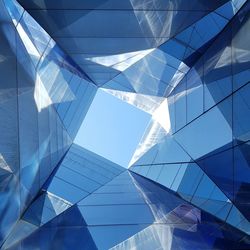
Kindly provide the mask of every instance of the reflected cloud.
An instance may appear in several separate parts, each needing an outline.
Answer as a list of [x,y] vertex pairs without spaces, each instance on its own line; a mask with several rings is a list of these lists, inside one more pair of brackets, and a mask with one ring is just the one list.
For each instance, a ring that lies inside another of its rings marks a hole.
[[[225,48],[221,54],[219,58],[217,63],[216,63],[214,67],[215,69],[224,67],[230,65],[231,65],[231,47],[225,47]],[[210,70],[212,66],[211,66],[214,62],[215,59],[217,59],[217,57],[213,57],[211,61],[210,59],[210,64],[209,61],[206,67],[208,72]]]
[[33,43],[26,32],[25,31],[21,24],[22,23],[19,23],[16,28],[23,43],[26,49],[30,56],[33,60],[34,64],[35,67],[40,57],[40,55],[38,51]]
[[173,237],[173,230],[170,226],[164,225],[150,225],[150,226],[144,229],[126,240],[111,248],[109,249],[112,250],[124,250],[131,249],[129,250],[149,249],[154,249],[171,250],[172,243]]
[[109,89],[101,89],[104,91],[115,96],[116,97],[150,114],[152,118],[144,133],[144,134],[129,164],[130,167],[134,163],[144,154],[152,147],[156,144],[160,142],[163,137],[170,132],[171,128],[170,115],[169,117],[168,101],[166,98],[154,96],[140,94],[121,91]]
[[231,0],[232,4],[232,6],[234,14],[236,14],[238,11],[243,5],[247,0]]
[[0,169],[2,169],[10,173],[13,173],[13,171],[7,163],[4,158],[2,154],[0,152]]
[[143,155],[151,148],[158,143],[160,143],[163,139],[167,133],[167,132],[158,122],[153,119],[151,119],[151,120],[145,131],[143,136],[131,160],[129,164],[129,168],[131,166]]
[[[148,33],[151,33],[151,37],[155,38],[154,39],[154,43],[150,46],[156,47],[168,40],[171,34],[172,30],[173,21],[174,17],[178,14],[178,11],[160,11],[156,9],[158,9],[159,1],[157,0],[146,1],[130,0],[130,2],[134,9],[134,13],[141,28],[143,33],[149,37]],[[168,3],[170,9],[175,9],[174,2],[170,1]],[[147,10],[147,6],[152,6],[157,10]],[[135,11],[139,9],[140,11]]]
[[34,95],[34,99],[39,113],[40,112],[44,109],[51,105],[53,103],[47,92],[47,91],[44,86],[38,74],[36,80],[35,84]]
[[109,89],[101,89],[104,91],[115,96],[116,97],[144,111],[152,115],[152,119],[157,122],[164,128],[167,133],[169,132],[171,127],[169,114],[168,105],[168,101],[166,98],[154,96],[139,94],[134,93],[115,90]]
[[61,213],[71,206],[73,205],[73,204],[66,200],[52,193],[47,191],[47,196],[51,203],[54,210],[56,214],[57,215]]
[[172,246],[174,238],[174,229],[176,228],[187,231],[192,232],[197,232],[197,225],[201,223],[201,211],[198,209],[188,204],[183,204],[178,206],[174,209],[169,212],[168,213],[165,205],[161,203],[154,204],[139,182],[137,182],[133,176],[129,173],[134,185],[142,196],[145,202],[150,209],[155,220],[154,224],[151,225],[124,241],[116,245],[111,248],[113,250],[134,249],[132,250],[141,249],[159,249],[168,250],[172,249]]
[[52,61],[46,64],[45,61],[38,75],[36,76],[40,78],[39,82],[42,82],[51,100],[54,104],[72,101],[76,99],[75,95],[72,91],[69,85],[70,83],[71,82],[66,79],[65,78],[63,72],[58,65],[57,65]]
[[1,55],[0,56],[0,63],[4,62],[7,58],[5,57],[7,56]]
[[102,56],[97,57],[85,58],[85,60],[89,61],[108,67],[110,67],[117,70],[122,71],[126,70],[129,67],[153,51],[155,49],[147,49],[149,50],[145,50],[139,51],[126,53],[114,55]]
[[168,105],[168,101],[169,100],[165,99],[154,112],[152,115],[152,119],[160,124],[163,129],[167,132],[165,133],[169,133],[171,128],[171,124],[170,119]]
[[250,52],[249,50],[245,50],[240,48],[237,48],[233,49],[234,51],[236,63],[245,63],[250,61]]
[[151,148],[155,145],[161,142],[166,135],[171,131],[171,124],[169,112],[168,107],[168,99],[165,99],[154,111],[152,114],[152,118],[144,133],[144,134],[131,160],[129,164],[129,168],[131,166],[140,158]]
[[189,231],[196,231],[196,227],[193,227],[201,222],[201,211],[193,206],[185,203],[178,206],[169,212],[169,208],[165,204],[160,201],[156,202],[158,203],[152,201],[150,197],[141,184],[135,179],[131,173],[129,173],[133,183],[144,199],[145,202],[149,207],[155,220],[154,223],[167,224],[172,226],[178,228]]
[[101,88],[104,91],[134,106],[139,109],[143,110],[143,111],[153,115],[154,113],[164,101],[166,99],[162,97],[160,97],[147,95],[134,93],[116,90]]
[[179,66],[174,75],[169,83],[170,87],[171,85],[172,87],[171,91],[169,91],[168,96],[170,95],[175,88],[181,81],[183,79],[190,69],[190,67],[188,67],[185,63],[181,62]]

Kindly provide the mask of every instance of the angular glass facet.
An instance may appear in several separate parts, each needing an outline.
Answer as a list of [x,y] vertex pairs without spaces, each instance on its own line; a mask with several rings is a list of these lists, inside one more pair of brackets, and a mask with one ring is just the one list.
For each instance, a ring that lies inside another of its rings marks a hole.
[[[0,249],[80,249],[110,249],[114,250],[137,249],[250,249],[250,98],[250,2],[246,0],[187,1],[183,0],[92,0],[58,1],[2,0],[0,4],[0,221]],[[92,123],[86,129],[89,113],[97,100],[100,104],[92,113]],[[117,101],[110,105],[107,99],[98,97],[100,92]],[[104,159],[98,148],[107,152]],[[83,145],[90,151],[74,143],[76,135],[78,144]],[[90,145],[90,139],[95,139],[95,145]],[[78,133],[81,126],[85,134]]]

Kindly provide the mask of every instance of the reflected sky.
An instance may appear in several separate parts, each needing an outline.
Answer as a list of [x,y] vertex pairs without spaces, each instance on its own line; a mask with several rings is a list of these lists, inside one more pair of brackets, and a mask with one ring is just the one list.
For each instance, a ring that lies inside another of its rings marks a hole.
[[98,154],[122,166],[127,167],[132,156],[151,118],[149,114],[107,93],[102,90],[98,90],[96,95],[76,137],[75,142],[81,146]]

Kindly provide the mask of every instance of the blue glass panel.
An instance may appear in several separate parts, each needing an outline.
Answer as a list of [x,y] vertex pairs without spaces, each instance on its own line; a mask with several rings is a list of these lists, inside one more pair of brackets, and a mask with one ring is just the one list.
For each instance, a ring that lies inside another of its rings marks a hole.
[[140,205],[130,205],[126,204],[126,205],[114,205],[92,206],[78,206],[85,220],[88,225],[99,225],[130,224],[148,224],[153,222],[153,218],[150,210],[148,206],[144,204]]
[[229,198],[233,198],[234,195],[233,192],[234,187],[233,186],[234,173],[233,160],[233,150],[231,149],[223,151],[224,150],[219,148],[218,151],[222,151],[221,153],[217,153],[217,151],[215,151],[211,152],[208,156],[201,160],[196,161],[199,165],[204,171],[220,188],[223,192],[227,194]]
[[248,31],[250,26],[250,18],[248,13],[249,11],[249,3],[246,7],[241,9],[238,14],[241,21],[239,22],[236,18],[232,24],[232,45],[231,43],[232,49],[232,69],[234,89],[237,89],[250,81],[249,80],[250,70],[249,72],[250,64],[250,52],[249,54],[250,48],[250,36]]
[[231,109],[232,105],[231,98],[229,98],[222,103],[207,112],[175,134],[175,138],[183,147],[194,160],[205,155],[215,150],[224,146],[230,147],[230,144],[232,140],[232,118]]
[[11,249],[11,246],[14,245],[20,241],[28,236],[37,229],[37,226],[34,225],[27,222],[23,220],[19,220],[15,227],[10,234],[2,247],[7,249]]
[[129,238],[138,232],[139,232],[144,229],[147,225],[142,225],[138,224],[140,225],[124,225],[108,226],[110,225],[102,226],[88,227],[92,237],[98,249],[109,249],[112,247]]
[[[249,128],[250,117],[249,114],[249,104],[250,104],[249,100],[250,88],[250,84],[248,84],[234,94],[233,99],[233,120],[234,124],[233,129],[233,133],[234,137],[242,142],[244,141],[248,141],[250,139]],[[237,141],[238,140],[234,141],[237,142]]]
[[[46,8],[49,9],[61,9],[61,10],[70,8],[71,9],[87,9],[107,10],[105,9],[114,10],[118,9],[129,10],[137,9],[146,10],[155,10],[159,9],[166,10],[175,10],[178,6],[178,9],[183,10],[213,10],[217,8],[226,1],[217,1],[206,3],[195,0],[191,3],[187,3],[186,1],[173,1],[173,3],[166,2],[163,0],[157,0],[157,4],[153,5],[147,1],[143,1],[142,4],[136,2],[132,4],[129,0],[125,0],[121,2],[117,2],[116,0],[111,0],[107,2],[103,3],[102,1],[98,0],[94,2],[90,0],[86,0],[83,4],[81,0],[76,0],[73,2],[69,2],[66,0],[62,0],[60,4],[56,1],[52,1],[44,3],[42,0],[37,0],[36,4],[27,0],[20,0],[24,7],[37,10]],[[238,1],[234,3],[235,5],[239,4]]]
[[203,86],[200,74],[200,72],[192,68],[187,75],[187,121],[188,123],[198,116],[202,114],[203,112]]
[[138,192],[137,188],[135,186],[122,184],[123,185],[116,185],[118,186],[111,185],[107,185],[102,187],[96,191],[94,192],[97,193],[134,193]]
[[40,228],[28,237],[14,245],[11,249],[16,249],[21,248],[30,249],[39,248],[37,249],[61,248],[70,249],[72,246],[75,249],[80,249],[84,246],[88,249],[97,249],[88,230],[85,225],[84,221],[76,206],[71,209],[67,210],[66,212],[60,215],[53,220],[47,224]]
[[[181,183],[179,184],[177,192],[181,195],[180,196],[184,197],[185,199],[190,201],[203,175],[202,171],[200,169],[196,164],[192,163],[191,163],[186,167],[185,172],[185,174],[183,175]],[[194,181],[190,182],[190,180],[191,179]]]
[[249,142],[246,143],[234,148],[234,197],[234,201],[236,205],[243,214],[248,218],[250,217],[249,208],[249,204],[248,200],[249,196],[249,187],[250,183],[249,170],[250,155],[249,154]]
[[216,10],[216,14],[217,13],[229,19],[234,15],[232,5],[233,4],[230,0],[229,2],[225,4]]
[[[18,100],[19,111],[18,115],[19,119],[19,134],[20,142],[19,140],[20,154],[20,181],[22,186],[21,193],[21,197],[22,205],[24,208],[28,202],[33,199],[39,188],[40,183],[39,182],[39,156],[38,121],[38,107],[35,96],[35,69],[21,41],[18,39],[17,55],[18,91],[19,95]],[[36,93],[36,97],[40,98],[39,94],[41,93]]]
[[142,155],[143,156],[136,161],[136,165],[150,164],[153,163],[154,159],[158,153],[158,149],[159,145],[157,144],[155,145]]
[[175,110],[175,125],[176,131],[183,127],[185,125],[186,125],[187,120],[186,119],[187,112],[186,111],[186,103],[187,105],[186,96],[186,76],[178,85],[174,90],[174,94]]
[[[250,69],[249,1],[241,0],[192,1],[178,0],[132,1],[128,0],[120,1],[83,1],[5,0],[0,2],[0,71],[1,75],[0,94],[0,191],[1,195],[0,218],[0,246],[4,249],[119,249],[156,249],[160,248],[187,249],[249,249],[249,220],[250,216],[249,199],[249,123],[249,83]],[[104,84],[108,88],[167,98],[170,116],[171,130],[139,159],[129,172],[115,164],[75,145],[71,145],[77,131],[89,108],[98,87]],[[130,51],[143,57],[139,58],[128,58]],[[115,62],[109,64],[110,58],[117,58]]]
[[149,172],[150,166],[148,165],[144,166],[139,166],[138,171],[137,169],[137,173],[138,173],[143,176],[147,176],[148,172]]
[[68,201],[68,202],[75,203],[80,200],[84,197],[88,195],[88,192],[84,190],[80,189],[74,185],[68,183],[60,179],[56,178],[54,178],[50,185],[48,189],[48,191],[56,195],[57,196],[61,197]]
[[21,5],[20,5],[14,0],[15,1],[11,0],[5,0],[3,1],[10,14],[14,24],[15,24],[16,26],[19,21],[21,17],[24,10]]
[[[17,47],[16,42],[16,35],[14,27],[10,24],[6,23],[5,27],[1,26],[0,31],[0,53],[3,59],[0,63],[1,84],[0,86],[1,108],[0,107],[1,123],[0,129],[1,137],[0,149],[1,155],[1,161],[5,161],[6,163],[15,174],[18,170],[18,157],[19,153],[18,144],[18,121],[17,112],[18,108],[17,103],[17,84],[16,80],[17,76],[16,68],[17,64],[16,60],[16,56],[14,53]],[[6,21],[8,20],[5,16],[4,8],[1,3],[0,17],[2,21],[8,22]]]
[[60,178],[69,183],[71,183],[85,191],[90,192],[94,191],[98,186],[99,188],[99,184],[84,176],[72,170],[62,166],[62,167],[59,168],[56,174],[56,177]]
[[215,184],[205,175],[203,175],[202,178],[199,183],[194,194],[193,193],[193,197],[191,201],[191,202],[198,206],[202,204],[202,203],[210,198],[212,194]]
[[21,22],[23,28],[32,41],[40,55],[41,56],[42,56],[47,46],[47,45],[51,38],[50,37],[32,17],[26,12],[24,12],[20,21],[20,24]]
[[180,166],[180,164],[165,164],[167,165],[163,165],[162,170],[157,180],[157,182],[158,182],[163,185],[169,188],[171,188],[173,182],[179,170]]
[[85,205],[92,206],[100,204],[104,205],[129,204],[144,204],[145,202],[139,193],[127,193],[129,194],[123,193],[118,193],[120,194],[114,193],[106,193],[100,194],[96,193],[98,194],[93,194],[87,197],[78,203],[79,206]]
[[157,180],[158,177],[162,169],[163,165],[152,165],[149,170],[147,176],[149,178],[153,180]]
[[40,185],[42,185],[49,175],[52,168],[51,164],[50,151],[50,138],[49,133],[50,135],[49,118],[49,108],[45,108],[47,109],[42,109],[38,116],[38,120],[39,138],[39,156],[41,160],[40,165],[39,171],[41,172],[39,174],[40,178]]
[[175,140],[174,137],[170,136],[165,136],[164,141],[158,144],[158,153],[155,158],[153,162],[155,164],[171,163],[180,162],[188,162],[190,161],[190,157],[181,147]]
[[185,164],[181,164],[178,173],[177,171],[177,175],[176,175],[174,180],[171,186],[171,189],[175,191],[177,191],[181,183],[187,167],[189,165],[186,163],[187,164],[183,163]]

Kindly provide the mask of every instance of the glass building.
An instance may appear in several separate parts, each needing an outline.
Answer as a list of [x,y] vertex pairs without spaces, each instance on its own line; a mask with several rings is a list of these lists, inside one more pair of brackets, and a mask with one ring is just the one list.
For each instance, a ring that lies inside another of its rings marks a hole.
[[[242,0],[84,0],[0,0],[0,236],[0,248],[13,250],[88,249],[138,250],[227,249],[250,249],[250,0]],[[152,116],[127,169],[74,143],[78,131],[99,88],[147,113]]]

